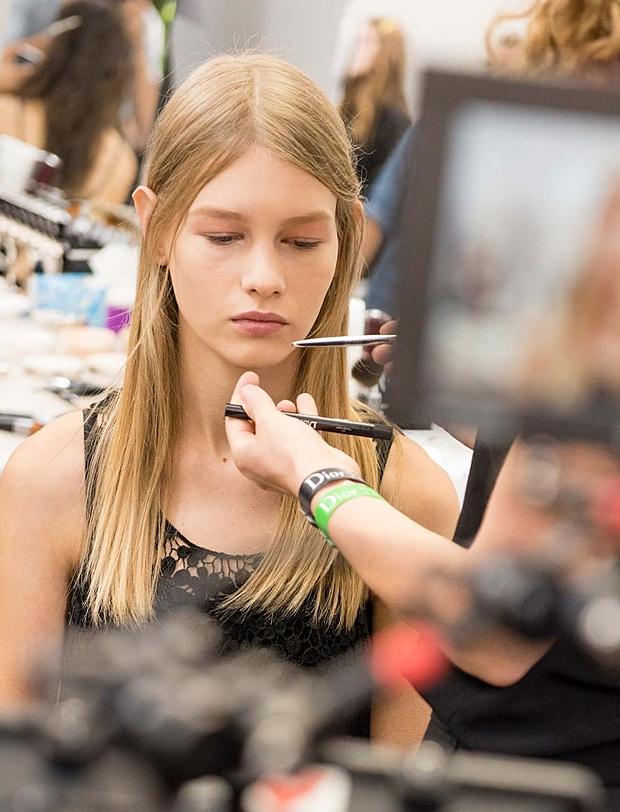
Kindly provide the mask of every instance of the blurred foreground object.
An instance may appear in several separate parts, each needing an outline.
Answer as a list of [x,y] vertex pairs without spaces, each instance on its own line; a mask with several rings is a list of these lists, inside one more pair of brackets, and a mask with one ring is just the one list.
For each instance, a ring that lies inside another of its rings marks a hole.
[[42,669],[37,678],[43,702],[20,719],[6,720],[0,727],[3,790],[12,808],[59,810],[207,812],[318,809],[317,798],[322,797],[321,810],[364,812],[414,809],[443,810],[492,808],[568,812],[597,812],[605,799],[595,775],[583,768],[523,759],[516,760],[472,754],[450,757],[432,742],[410,754],[358,740],[333,738],[340,720],[379,682],[388,683],[405,675],[424,682],[436,678],[442,665],[432,638],[419,637],[421,651],[412,658],[398,650],[413,640],[409,631],[375,646],[370,667],[346,657],[326,674],[309,676],[263,650],[220,659],[214,625],[202,614],[183,611],[137,632],[69,633],[60,698],[55,668]]

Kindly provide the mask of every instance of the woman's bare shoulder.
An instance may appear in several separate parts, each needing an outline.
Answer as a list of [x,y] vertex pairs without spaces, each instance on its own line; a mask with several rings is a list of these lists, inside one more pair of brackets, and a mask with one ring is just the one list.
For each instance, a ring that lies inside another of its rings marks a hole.
[[444,469],[431,459],[421,446],[402,434],[396,434],[389,456],[382,482],[381,494],[396,507],[416,522],[446,537],[451,538],[455,529],[460,509],[457,494],[451,479]]
[[35,536],[53,537],[57,543],[67,546],[66,554],[72,558],[78,554],[85,517],[83,419],[82,412],[72,412],[53,421],[19,446],[8,461],[0,480],[0,509],[7,532],[14,538],[23,537],[25,541]]
[[[71,481],[75,484],[80,478],[83,482],[84,469],[83,432],[83,415],[81,411],[74,411],[53,420],[42,429],[20,444],[9,460],[4,472],[14,477],[27,475],[42,486],[48,487],[54,490],[58,487],[59,474],[66,482]],[[48,477],[49,472],[54,474]]]

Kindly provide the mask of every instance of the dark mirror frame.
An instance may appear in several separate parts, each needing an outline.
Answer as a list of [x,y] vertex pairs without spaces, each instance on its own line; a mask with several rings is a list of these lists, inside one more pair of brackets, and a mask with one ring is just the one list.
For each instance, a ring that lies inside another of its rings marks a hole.
[[482,396],[465,396],[440,390],[426,361],[426,317],[433,303],[429,293],[429,277],[440,215],[442,182],[446,164],[448,139],[454,118],[464,104],[478,101],[503,102],[526,109],[543,108],[547,110],[592,113],[617,118],[620,130],[620,93],[573,83],[541,83],[431,69],[424,76],[421,115],[416,128],[414,156],[400,223],[403,239],[398,263],[401,312],[393,369],[388,381],[386,397],[388,418],[403,428],[418,427],[432,422],[477,426],[482,436],[494,442],[513,437],[518,433],[528,434],[541,432],[564,436],[575,436],[615,442],[620,438],[620,408],[617,403],[600,404],[577,416],[524,408]]

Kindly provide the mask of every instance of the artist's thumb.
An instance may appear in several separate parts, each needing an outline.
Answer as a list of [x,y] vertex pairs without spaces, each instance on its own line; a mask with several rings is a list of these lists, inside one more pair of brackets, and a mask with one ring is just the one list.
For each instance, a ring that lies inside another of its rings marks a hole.
[[268,394],[263,389],[256,385],[252,384],[246,384],[240,388],[239,395],[241,403],[247,413],[255,423],[268,418],[275,413],[279,414],[274,402]]
[[259,377],[255,372],[247,371],[241,375],[236,384],[230,399],[230,402],[236,404],[241,405],[241,399],[240,392],[245,386],[250,384],[257,386],[261,383]]

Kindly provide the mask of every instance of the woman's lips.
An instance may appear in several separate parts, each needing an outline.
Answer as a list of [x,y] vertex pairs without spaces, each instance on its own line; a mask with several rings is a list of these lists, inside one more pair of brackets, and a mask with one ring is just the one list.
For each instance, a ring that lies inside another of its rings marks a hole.
[[258,336],[262,336],[274,334],[286,326],[287,322],[283,318],[276,314],[266,313],[245,313],[232,319],[233,324],[241,331],[249,335]]

